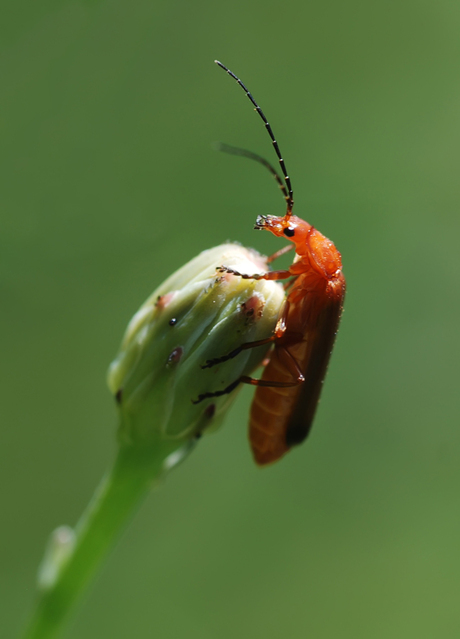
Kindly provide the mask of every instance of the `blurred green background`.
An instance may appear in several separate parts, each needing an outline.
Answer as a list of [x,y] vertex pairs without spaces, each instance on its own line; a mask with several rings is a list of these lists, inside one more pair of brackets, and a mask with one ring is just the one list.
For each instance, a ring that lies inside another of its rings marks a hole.
[[56,525],[75,523],[115,453],[116,416],[104,377],[131,314],[166,276],[202,250],[231,238],[270,254],[282,245],[277,239],[251,230],[256,214],[284,212],[283,203],[268,174],[253,163],[213,152],[210,144],[217,139],[253,150],[275,161],[267,135],[242,91],[212,63],[217,56],[245,81],[266,112],[280,142],[294,186],[297,212],[335,241],[342,254],[348,285],[346,308],[313,432],[308,443],[274,466],[260,471],[252,461],[245,434],[252,389],[245,388],[220,433],[203,439],[194,454],[148,499],[110,558],[69,629],[68,639],[178,638],[448,638],[460,635],[460,524],[459,335],[458,252],[460,188],[460,4],[450,1],[320,1],[154,2],[150,0],[2,2],[0,21],[1,382],[0,481],[1,488],[0,567],[0,636],[12,638],[24,622],[34,599],[34,578],[49,533]]

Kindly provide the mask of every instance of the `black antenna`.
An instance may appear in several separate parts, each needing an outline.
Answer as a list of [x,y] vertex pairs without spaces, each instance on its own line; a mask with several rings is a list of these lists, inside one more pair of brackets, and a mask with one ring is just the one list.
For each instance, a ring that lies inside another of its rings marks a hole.
[[287,204],[290,200],[286,187],[282,179],[274,167],[263,157],[248,150],[226,144],[218,141],[214,146],[216,150],[230,154],[249,158],[261,164],[268,169],[274,178],[282,192],[285,200],[286,200]]
[[242,88],[254,106],[256,111],[264,122],[266,130],[267,130],[272,141],[273,146],[277,155],[287,188],[287,198],[286,196],[287,207],[286,216],[288,217],[292,214],[293,204],[294,206],[293,193],[290,178],[287,172],[284,160],[282,156],[277,142],[270,125],[263,112],[252,95],[240,79],[229,69],[219,61],[215,59],[215,63],[230,75]]

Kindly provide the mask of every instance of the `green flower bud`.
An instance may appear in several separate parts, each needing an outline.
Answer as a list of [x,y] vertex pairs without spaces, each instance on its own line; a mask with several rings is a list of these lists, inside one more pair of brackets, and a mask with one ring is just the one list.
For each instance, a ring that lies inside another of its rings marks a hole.
[[243,273],[259,273],[268,269],[265,259],[254,251],[235,244],[225,244],[203,252],[167,279],[145,302],[129,323],[117,357],[108,370],[108,384],[117,401],[121,419],[120,434],[123,442],[152,444],[164,440],[176,441],[179,449],[181,445],[218,426],[237,392],[193,403],[204,393],[223,390],[243,375],[248,375],[260,364],[267,350],[266,346],[245,350],[235,357],[209,368],[202,368],[206,361],[226,355],[242,344],[270,336],[274,330],[284,298],[283,288],[277,282],[246,279],[215,270],[223,265]]

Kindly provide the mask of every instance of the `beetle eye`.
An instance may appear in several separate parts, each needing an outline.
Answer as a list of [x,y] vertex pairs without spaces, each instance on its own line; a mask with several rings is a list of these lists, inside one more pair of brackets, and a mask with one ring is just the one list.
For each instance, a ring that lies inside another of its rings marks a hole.
[[283,232],[286,237],[293,237],[295,233],[295,229],[292,227],[288,227],[284,229]]

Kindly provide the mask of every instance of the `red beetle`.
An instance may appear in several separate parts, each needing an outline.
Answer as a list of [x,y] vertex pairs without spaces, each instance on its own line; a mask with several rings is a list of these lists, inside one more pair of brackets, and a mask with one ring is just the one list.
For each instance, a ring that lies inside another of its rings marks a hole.
[[220,271],[249,279],[288,280],[286,285],[287,297],[274,333],[266,339],[244,344],[227,355],[206,362],[205,368],[237,356],[242,350],[273,343],[269,361],[260,380],[243,376],[221,391],[200,395],[199,400],[230,392],[240,383],[249,383],[258,387],[251,407],[249,437],[255,461],[261,466],[278,460],[293,446],[302,442],[307,436],[311,428],[342,312],[346,285],[342,269],[341,256],[333,243],[307,222],[293,215],[293,191],[280,150],[268,121],[251,94],[241,80],[220,62],[216,61],[243,89],[263,121],[273,143],[284,177],[284,182],[273,167],[261,157],[245,150],[224,146],[222,150],[254,159],[268,168],[277,181],[285,197],[287,208],[284,216],[258,216],[255,228],[267,230],[292,242],[269,258],[268,262],[295,247],[296,257],[289,269],[256,274],[244,274],[222,266]]

